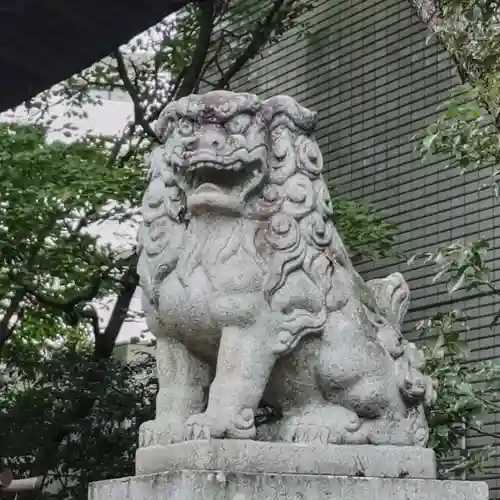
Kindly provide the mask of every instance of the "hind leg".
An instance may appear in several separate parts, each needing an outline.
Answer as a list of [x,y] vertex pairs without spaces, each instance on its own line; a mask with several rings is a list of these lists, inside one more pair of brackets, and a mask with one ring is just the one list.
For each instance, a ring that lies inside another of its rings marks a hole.
[[282,415],[279,421],[263,425],[259,430],[259,439],[266,441],[280,440],[288,442],[334,444],[346,443],[359,444],[366,442],[366,438],[360,430],[362,423],[356,413],[338,404],[334,404],[326,399],[318,381],[318,355],[324,348],[323,339],[305,339],[298,348],[290,355],[280,359],[274,369],[264,396],[266,402],[281,409]]

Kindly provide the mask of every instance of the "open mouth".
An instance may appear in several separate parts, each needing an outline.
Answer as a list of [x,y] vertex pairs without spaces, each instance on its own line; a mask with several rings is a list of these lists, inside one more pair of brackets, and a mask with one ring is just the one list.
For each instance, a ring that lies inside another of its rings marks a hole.
[[238,161],[230,165],[221,165],[214,162],[208,162],[204,161],[192,164],[183,174],[184,179],[186,183],[190,188],[192,194],[199,195],[210,192],[218,192],[226,194],[238,195],[243,195],[248,191],[248,187],[261,177],[260,172],[258,168],[252,168]]

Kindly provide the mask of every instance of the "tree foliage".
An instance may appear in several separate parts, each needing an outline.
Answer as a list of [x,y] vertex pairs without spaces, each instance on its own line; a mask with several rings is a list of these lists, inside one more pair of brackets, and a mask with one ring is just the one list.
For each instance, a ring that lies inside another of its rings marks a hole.
[[109,203],[132,204],[137,202],[137,186],[142,184],[139,172],[129,167],[108,171],[107,164],[109,153],[104,149],[82,140],[67,144],[46,142],[46,132],[40,127],[0,125],[0,178],[2,186],[2,198],[0,208],[0,303],[5,307],[0,322],[0,348],[34,312],[55,315],[74,325],[86,320],[80,305],[120,289],[120,283],[130,262],[120,260],[110,248],[100,244],[94,236],[84,229],[97,219]]
[[497,177],[498,173],[496,165],[500,159],[500,34],[498,28],[500,21],[500,7],[497,1],[481,0],[412,0],[422,20],[430,26],[432,34],[438,39],[447,51],[454,63],[461,82],[451,93],[448,99],[440,106],[438,119],[428,127],[421,149],[424,155],[442,155],[449,160],[449,166],[458,166],[461,173],[480,167],[492,167],[491,186],[498,195]]
[[[500,20],[500,5],[497,1],[481,0],[410,0],[420,18],[446,50],[455,66],[460,83],[439,108],[437,118],[426,130],[420,149],[425,160],[435,155],[446,160],[446,168],[456,167],[461,174],[479,169],[491,169],[489,180],[479,185],[480,190],[491,186],[495,198],[499,191],[497,166],[500,160],[500,32],[498,28]],[[433,429],[433,442],[441,457],[451,457],[461,441],[472,434],[489,436],[493,444],[500,436],[484,430],[481,425],[483,419],[500,410],[500,406],[496,403],[500,368],[498,364],[470,362],[467,350],[459,340],[467,325],[467,319],[456,311],[447,311],[427,320],[420,325],[434,340],[434,346],[428,349],[429,359],[428,368],[436,377],[441,388],[438,404],[430,419]],[[479,239],[475,241],[455,241],[435,251],[417,256],[435,267],[434,281],[446,283],[450,297],[466,300],[468,292],[477,296],[490,296],[497,308],[490,327],[497,323],[500,317],[499,292],[492,281],[489,268],[489,242]],[[449,472],[473,472],[479,470],[489,451],[486,447],[473,450],[462,450],[460,459],[452,466]]]
[[362,202],[355,200],[333,199],[333,218],[335,223],[339,230],[353,260],[357,261],[365,259],[369,260],[373,260],[380,257],[385,257],[394,253],[396,227],[392,224],[383,218],[374,205],[366,202]]
[[[471,361],[464,335],[468,330],[467,317],[458,309],[441,312],[418,323],[417,328],[425,339],[426,372],[437,382],[437,403],[429,410],[428,418],[431,431],[430,444],[436,452],[441,477],[458,476],[462,478],[480,471],[493,451],[493,446],[500,436],[484,429],[483,424],[491,415],[500,411],[500,406],[497,401],[500,387],[500,363],[492,361]],[[494,296],[498,300],[500,293],[490,280],[487,259],[488,243],[483,240],[469,243],[454,242],[435,251],[414,256],[410,261],[421,260],[433,266],[435,271],[433,282],[444,282],[451,297],[460,292]],[[491,437],[491,446],[467,447],[467,438],[473,435]],[[500,310],[495,314],[491,323],[492,327],[499,321]]]
[[[43,489],[35,495],[47,500],[86,499],[88,495],[88,484],[93,481],[133,475],[139,425],[154,416],[154,399],[157,387],[154,372],[154,359],[148,354],[138,355],[131,363],[113,359],[104,367],[97,362],[80,331],[64,331],[65,342],[32,341],[30,350],[23,346],[12,346],[4,360],[0,376],[0,441],[2,445],[1,468],[13,471],[15,477],[32,477],[41,473],[38,461],[50,445],[50,441],[61,429],[69,428],[70,432],[62,439],[52,462],[56,466],[43,471]],[[85,417],[75,421],[73,417],[74,406],[83,398],[93,399],[94,404]],[[89,373],[103,371],[98,383],[88,385]]]
[[483,427],[484,419],[500,409],[495,400],[495,395],[499,387],[500,373],[500,364],[488,361],[480,362],[470,362],[470,353],[465,342],[461,340],[463,334],[467,329],[467,323],[459,309],[437,314],[420,322],[416,327],[427,340],[427,345],[424,345],[425,371],[436,381],[437,400],[433,407],[428,410],[427,416],[430,429],[429,446],[435,450],[438,467],[438,476],[442,478],[464,478],[479,471],[494,450],[492,446],[469,448],[465,439],[472,434],[490,436],[493,443],[499,436],[485,431]]

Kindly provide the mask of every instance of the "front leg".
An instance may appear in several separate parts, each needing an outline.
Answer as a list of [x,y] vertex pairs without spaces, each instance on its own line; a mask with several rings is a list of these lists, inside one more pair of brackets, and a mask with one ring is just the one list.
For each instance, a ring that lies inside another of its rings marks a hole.
[[192,416],[187,422],[187,439],[229,438],[252,439],[257,435],[254,420],[254,413],[258,406],[277,357],[276,350],[272,348],[273,332],[274,328],[267,322],[262,321],[246,327],[239,326],[227,326],[223,328],[218,355],[216,375],[210,389],[207,409],[204,413]]
[[201,412],[205,405],[205,390],[209,384],[209,370],[205,363],[194,357],[181,342],[171,337],[158,336],[156,352],[157,370],[159,389],[156,400],[156,419],[141,425],[139,436],[139,446],[165,445],[182,441],[184,437],[184,425],[187,418],[192,415]]

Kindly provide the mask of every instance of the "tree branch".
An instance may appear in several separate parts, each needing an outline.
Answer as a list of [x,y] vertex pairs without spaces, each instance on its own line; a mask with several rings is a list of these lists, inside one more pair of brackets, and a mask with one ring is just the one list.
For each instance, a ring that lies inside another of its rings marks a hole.
[[[20,304],[26,296],[26,288],[21,284],[14,293],[4,314],[0,322],[0,355],[5,344],[5,343],[12,334],[13,330],[10,326],[10,322],[13,316],[18,312]],[[42,233],[38,235],[36,243],[31,248],[28,254],[25,265],[25,271],[30,270],[32,267],[43,245],[45,238],[50,234],[60,215],[59,213],[54,213],[50,222]],[[12,281],[15,281],[15,273],[13,270],[10,274]]]
[[141,105],[140,98],[137,88],[133,84],[129,76],[122,53],[116,49],[113,53],[117,63],[117,70],[123,82],[124,87],[131,97],[134,107],[134,119],[144,130],[151,139],[156,142],[159,142],[158,138],[148,121],[146,121],[144,111]]
[[479,434],[497,439],[500,439],[500,434],[492,433],[482,430],[474,426],[470,425],[469,424],[469,428],[473,430]]
[[182,82],[175,97],[177,99],[184,97],[192,93],[196,88],[199,83],[200,76],[208,53],[211,38],[214,26],[215,0],[204,0],[199,3],[199,10],[198,14],[199,22],[199,34],[197,43],[192,57],[191,62],[187,68]]
[[[436,32],[437,28],[443,21],[438,1],[436,0],[408,0],[416,12],[421,22],[427,26],[436,36],[441,45],[450,56],[454,64],[462,84],[468,83],[472,84],[474,80],[474,76],[471,69],[464,63],[460,60],[458,56],[449,50],[445,39]],[[500,132],[500,114],[496,114],[494,108],[484,98],[479,98],[479,102],[493,119],[496,127]]]
[[135,263],[127,271],[123,279],[124,284],[123,288],[119,294],[107,325],[104,331],[96,337],[95,341],[94,356],[98,359],[108,359],[112,354],[117,337],[126,318],[133,297],[138,284],[138,277],[136,272]]
[[25,296],[25,290],[19,287],[14,294],[0,322],[0,352],[8,339],[12,334],[12,328],[10,328],[10,322],[13,316],[15,315],[19,308],[20,303],[21,303]]
[[247,47],[242,53],[230,66],[223,77],[219,80],[215,86],[216,89],[226,89],[228,86],[230,81],[243,67],[247,62],[255,57],[267,42],[274,29],[275,23],[275,18],[279,13],[285,1],[286,0],[275,0],[273,5],[262,23],[257,23],[257,25],[253,31],[251,41]]
[[48,471],[56,468],[59,459],[58,452],[60,445],[67,436],[74,432],[76,423],[85,418],[92,410],[96,402],[106,387],[108,361],[112,355],[115,342],[128,311],[133,296],[138,283],[138,278],[135,270],[136,264],[135,259],[125,274],[126,282],[119,295],[107,326],[103,333],[98,335],[95,340],[94,352],[95,368],[87,374],[82,382],[83,391],[80,399],[75,402],[74,406],[70,406],[64,424],[59,423],[55,429],[47,444],[35,458],[31,472],[33,476],[43,475]]
[[205,63],[214,26],[214,22],[213,18],[215,10],[215,0],[209,0],[200,2],[199,20],[200,28],[197,44],[190,64],[183,67],[172,86],[169,96],[160,106],[147,117],[147,121],[151,123],[158,119],[164,108],[173,100],[186,96],[195,91],[203,73]]
[[99,292],[103,279],[107,277],[107,273],[98,272],[91,279],[92,283],[86,290],[78,294],[67,300],[57,300],[57,299],[45,296],[37,292],[33,287],[25,285],[26,291],[31,295],[43,306],[54,309],[60,309],[62,312],[71,313],[77,305],[83,302],[88,302],[94,299]]
[[148,118],[148,122],[150,123],[158,119],[161,113],[170,102],[174,99],[183,80],[185,74],[187,70],[187,66],[185,66],[180,72],[175,81],[171,91],[169,93],[169,97],[153,112],[152,112]]

